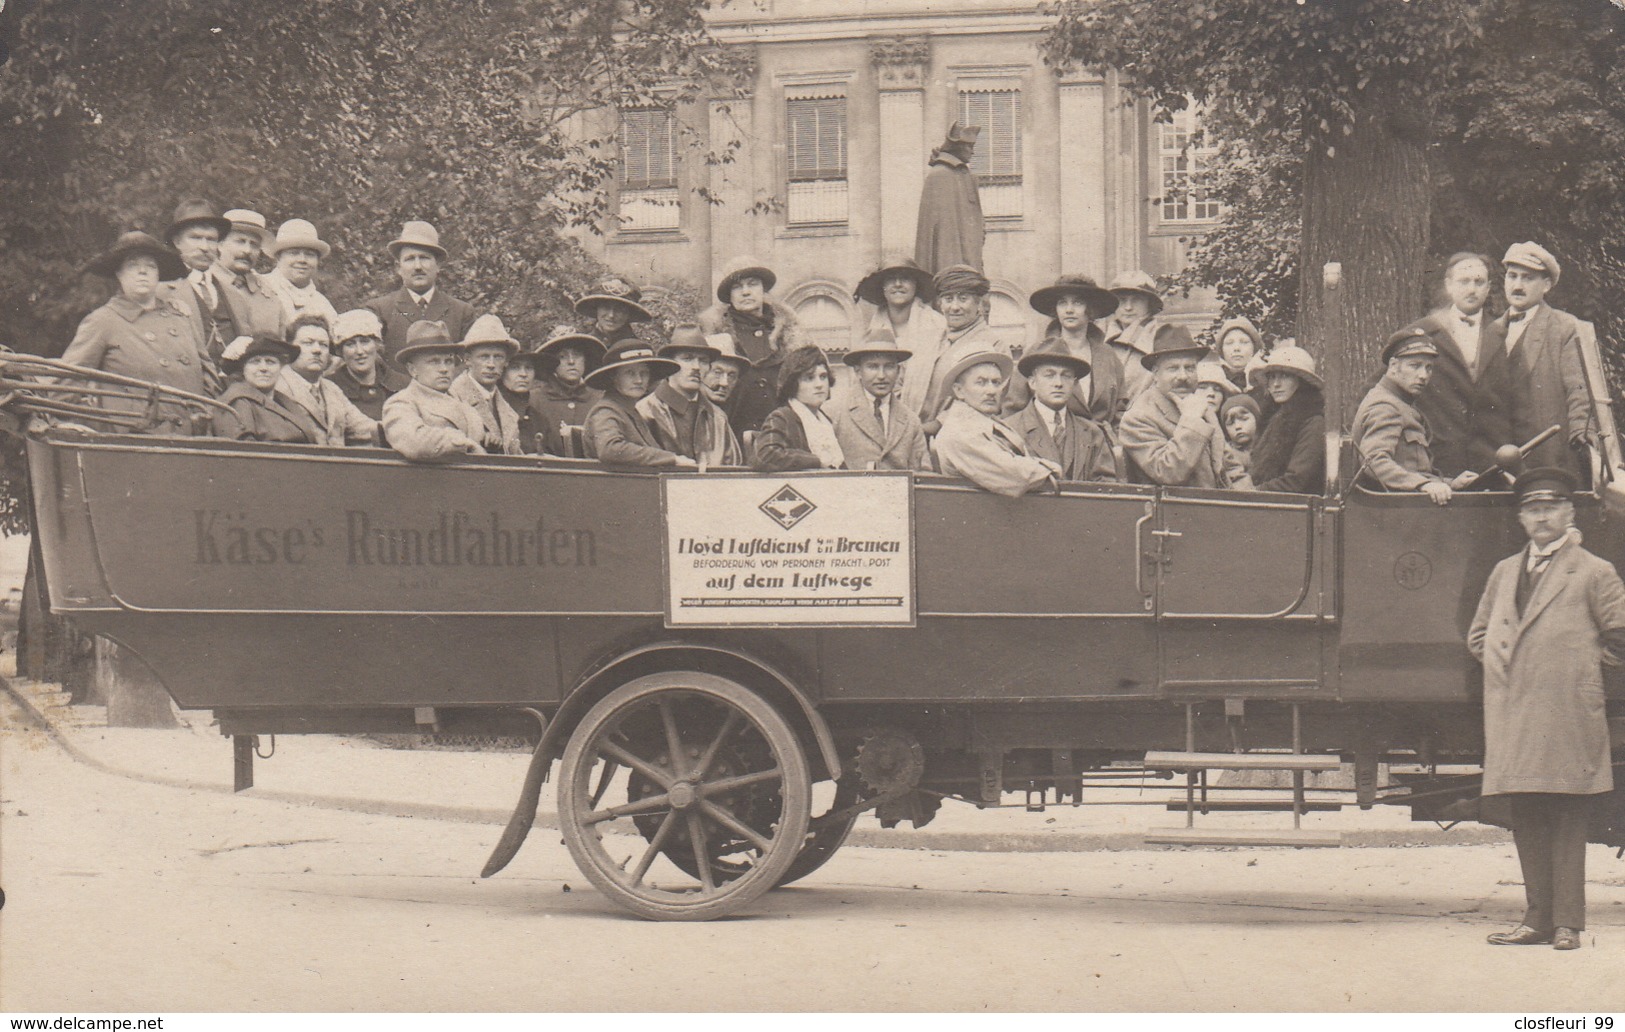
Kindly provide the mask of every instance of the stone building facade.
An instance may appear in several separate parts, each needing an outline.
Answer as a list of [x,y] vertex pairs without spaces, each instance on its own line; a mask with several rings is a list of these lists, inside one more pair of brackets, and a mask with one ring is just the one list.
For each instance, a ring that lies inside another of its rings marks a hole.
[[[674,116],[652,110],[604,113],[595,133],[618,124],[622,148],[613,217],[582,242],[613,268],[647,285],[685,281],[708,296],[731,258],[745,253],[765,261],[779,276],[775,294],[794,308],[811,335],[832,350],[844,350],[865,315],[851,291],[887,252],[913,250],[919,198],[929,156],[956,118],[983,126],[975,163],[987,226],[984,269],[994,284],[990,320],[1035,342],[1044,322],[1026,304],[1027,295],[1062,272],[1082,272],[1104,282],[1120,271],[1139,268],[1160,276],[1178,271],[1190,238],[1212,224],[1219,211],[1198,192],[1168,188],[1198,184],[1206,151],[1190,146],[1190,123],[1154,124],[1145,105],[1130,101],[1112,72],[1055,74],[1041,59],[1042,32],[1050,21],[1029,4],[979,0],[735,0],[712,13],[712,33],[730,46],[749,48],[755,72],[749,96],[686,106]],[[1212,297],[1170,298],[1167,315],[1198,328],[1211,322]],[[711,166],[703,154],[733,138],[741,142],[733,162]]]

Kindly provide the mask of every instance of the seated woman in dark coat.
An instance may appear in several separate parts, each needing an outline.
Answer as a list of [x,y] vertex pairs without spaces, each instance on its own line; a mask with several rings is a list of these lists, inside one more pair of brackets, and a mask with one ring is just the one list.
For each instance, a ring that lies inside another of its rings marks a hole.
[[1277,411],[1259,434],[1251,450],[1251,477],[1257,490],[1317,494],[1323,490],[1325,474],[1325,430],[1323,382],[1316,372],[1314,359],[1302,347],[1278,345],[1254,376],[1255,381],[1262,380]]
[[604,395],[588,411],[585,422],[587,455],[608,464],[651,467],[697,467],[694,459],[661,448],[653,430],[636,408],[637,401],[648,393],[657,380],[678,370],[676,361],[658,357],[648,343],[635,337],[621,340],[607,354],[602,364],[584,379],[587,386],[604,390]]
[[780,406],[767,415],[755,440],[753,465],[757,470],[775,472],[805,469],[843,468],[844,460],[832,419],[821,410],[830,397],[832,376],[827,358],[819,348],[810,345],[797,348],[787,355],[780,369],[777,394]]
[[219,365],[232,378],[218,400],[231,407],[231,413],[215,412],[215,436],[229,439],[305,443],[322,443],[326,436],[303,408],[288,401],[276,392],[283,367],[300,353],[297,347],[276,337],[257,335],[237,337],[223,350]]

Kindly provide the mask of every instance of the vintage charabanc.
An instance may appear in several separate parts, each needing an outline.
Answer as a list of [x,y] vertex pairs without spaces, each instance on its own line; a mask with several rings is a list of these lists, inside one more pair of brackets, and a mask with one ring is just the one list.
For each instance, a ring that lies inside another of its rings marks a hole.
[[[611,901],[645,918],[702,920],[732,913],[827,861],[863,813],[922,826],[948,798],[988,807],[1018,792],[1030,808],[1081,802],[1086,788],[1169,771],[1185,775],[1185,826],[1148,835],[1153,843],[1335,845],[1337,834],[1300,827],[1306,773],[1353,765],[1347,804],[1406,803],[1427,820],[1466,812],[1477,796],[1475,777],[1438,769],[1482,759],[1477,670],[1463,638],[1490,567],[1522,544],[1506,492],[1465,492],[1448,506],[1362,487],[1347,439],[1329,438],[1326,491],[1304,495],[1079,483],[1012,500],[945,476],[878,473],[656,472],[612,469],[586,459],[488,456],[437,465],[408,464],[392,452],[146,436],[32,386],[39,378],[92,373],[7,355],[0,398],[24,439],[49,607],[141,658],[182,707],[210,709],[243,756],[252,735],[437,731],[524,736],[537,743],[518,806],[484,873],[506,866],[530,830],[542,785],[557,766],[559,824],[577,864]],[[1625,559],[1614,422],[1602,402],[1591,489],[1576,506],[1588,549]],[[1202,828],[1198,810],[1290,809],[1294,827],[1273,833]],[[1268,799],[1207,782],[1208,770],[1273,770],[1291,797]],[[1600,809],[1594,839],[1625,847],[1625,794]],[[151,389],[149,407],[207,412],[209,401]],[[1381,764],[1418,765],[1408,784],[1379,782]]]

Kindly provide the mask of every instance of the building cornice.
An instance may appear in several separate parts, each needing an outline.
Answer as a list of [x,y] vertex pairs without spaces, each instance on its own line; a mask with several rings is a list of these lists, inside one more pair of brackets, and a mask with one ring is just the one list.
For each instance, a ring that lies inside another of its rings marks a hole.
[[941,11],[927,11],[916,14],[860,15],[841,15],[795,18],[734,18],[714,14],[706,20],[712,36],[723,43],[755,42],[769,44],[839,41],[860,41],[875,36],[921,36],[944,37],[972,35],[1039,33],[1055,25],[1055,17],[1036,14],[1030,4],[995,10],[968,11],[945,14]]

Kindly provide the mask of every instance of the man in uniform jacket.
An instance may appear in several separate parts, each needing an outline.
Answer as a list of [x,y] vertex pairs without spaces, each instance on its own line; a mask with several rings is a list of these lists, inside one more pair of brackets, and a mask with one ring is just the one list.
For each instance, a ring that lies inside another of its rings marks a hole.
[[1437,504],[1446,505],[1454,492],[1475,478],[1471,470],[1448,479],[1438,474],[1433,462],[1428,425],[1416,406],[1416,400],[1428,385],[1438,351],[1427,331],[1411,326],[1390,336],[1381,354],[1387,372],[1359,404],[1351,432],[1365,472],[1387,491],[1421,491]]
[[437,229],[426,221],[409,221],[404,224],[400,236],[387,246],[395,260],[402,285],[397,291],[369,299],[363,306],[378,315],[384,327],[383,341],[386,360],[399,366],[396,355],[405,344],[410,327],[417,321],[436,321],[444,323],[455,339],[461,339],[473,324],[476,314],[474,307],[437,287],[441,263],[447,260],[448,253],[441,245]]
[[733,339],[734,349],[751,363],[732,395],[728,409],[731,425],[739,436],[759,429],[769,412],[777,407],[777,380],[785,356],[803,342],[792,310],[769,296],[777,277],[772,270],[747,256],[731,261],[715,292],[719,303],[699,313],[698,322],[705,334],[729,334]]
[[705,466],[744,465],[743,452],[724,412],[709,400],[703,389],[703,378],[711,365],[722,353],[707,342],[706,336],[697,325],[687,324],[674,328],[669,342],[656,353],[677,363],[678,369],[637,402],[636,409],[647,421],[661,447],[693,459]]
[[[272,239],[263,214],[245,209],[232,209],[223,214],[231,228],[220,244],[220,257],[211,272],[225,310],[216,312],[217,339],[221,346],[239,336],[267,335],[284,337],[286,328],[282,304],[279,298],[254,270],[255,264]],[[218,362],[218,352],[210,356]]]
[[918,417],[901,398],[898,388],[902,365],[913,357],[910,351],[897,347],[890,325],[872,323],[862,345],[844,355],[844,363],[853,369],[857,383],[832,410],[836,435],[848,469],[928,470],[932,468],[928,447]]
[[923,186],[918,214],[915,258],[928,274],[935,275],[952,266],[963,265],[981,271],[983,264],[985,226],[976,177],[969,166],[981,128],[954,122],[943,145],[932,152]]
[[1511,430],[1505,348],[1496,344],[1485,305],[1489,291],[1489,259],[1479,254],[1460,253],[1451,257],[1444,270],[1444,287],[1450,303],[1434,311],[1411,326],[1428,334],[1439,352],[1428,389],[1414,403],[1429,427],[1434,466],[1448,478],[1467,470],[1483,470],[1494,464],[1494,451],[1504,443],[1516,443]]
[[939,470],[945,475],[963,477],[991,492],[1016,498],[1041,486],[1054,483],[1061,473],[1059,463],[1030,454],[1020,435],[998,420],[1005,385],[1013,369],[1009,356],[998,352],[984,352],[967,356],[947,375],[953,399],[942,413],[941,428],[930,444]]
[[1572,494],[1578,482],[1569,471],[1556,467],[1531,470],[1518,479],[1519,519],[1529,544],[1494,567],[1469,630],[1468,646],[1484,665],[1484,797],[1507,796],[1528,905],[1521,924],[1512,931],[1488,936],[1497,945],[1551,944],[1564,950],[1580,948],[1584,926],[1584,865],[1589,811],[1595,796],[1613,789],[1609,730],[1605,713],[1602,668],[1625,655],[1625,588],[1612,564],[1583,549],[1573,518]]
[[396,356],[413,381],[383,403],[383,426],[389,445],[411,461],[440,461],[471,454],[483,454],[484,425],[478,413],[448,393],[460,363],[462,345],[452,339],[444,323],[424,321],[410,327],[406,344]]
[[1019,359],[1017,370],[1027,381],[1027,393],[1032,399],[1021,411],[1005,418],[1006,425],[1023,436],[1030,454],[1059,464],[1062,479],[1070,481],[1118,481],[1116,458],[1105,432],[1094,422],[1076,413],[1070,403],[1077,399],[1076,383],[1091,372],[1088,361],[1070,352],[1064,342],[1053,337]]
[[1554,424],[1564,430],[1526,456],[1530,464],[1559,466],[1581,475],[1589,475],[1589,463],[1582,464],[1581,454],[1593,435],[1590,417],[1590,397],[1580,351],[1577,319],[1543,302],[1548,291],[1557,284],[1562,272],[1556,258],[1532,241],[1511,245],[1502,261],[1505,268],[1504,288],[1510,308],[1491,325],[1491,340],[1506,353],[1513,443],[1522,444]]
[[1140,365],[1152,377],[1143,391],[1131,402],[1121,421],[1119,435],[1129,482],[1193,487],[1251,489],[1251,481],[1236,454],[1228,448],[1214,407],[1205,395],[1197,391],[1198,363],[1209,355],[1208,349],[1196,343],[1185,328],[1171,323],[1158,326],[1150,351],[1140,357]]

